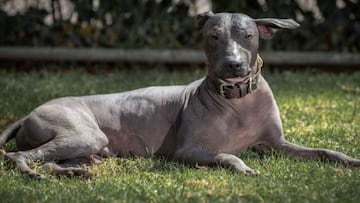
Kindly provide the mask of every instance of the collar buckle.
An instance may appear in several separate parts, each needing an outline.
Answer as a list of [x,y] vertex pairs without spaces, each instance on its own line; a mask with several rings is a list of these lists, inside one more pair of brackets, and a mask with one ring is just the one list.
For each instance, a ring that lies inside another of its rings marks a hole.
[[220,85],[220,90],[219,88],[220,92],[219,90],[220,95],[226,98],[227,97],[225,89],[226,88],[232,89],[236,86],[237,86],[236,82],[235,84],[229,83],[223,83],[221,84]]

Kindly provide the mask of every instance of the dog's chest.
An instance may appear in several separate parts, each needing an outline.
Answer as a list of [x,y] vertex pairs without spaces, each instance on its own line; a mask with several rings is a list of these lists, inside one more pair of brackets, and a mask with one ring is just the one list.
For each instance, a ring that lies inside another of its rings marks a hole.
[[235,121],[233,122],[228,122],[218,123],[218,125],[214,124],[214,128],[207,132],[207,138],[204,144],[208,150],[216,152],[225,152],[229,153],[244,150],[256,144],[260,135],[260,130],[259,132],[260,126],[256,123],[252,123],[251,120],[247,120],[240,123]]
[[202,145],[210,151],[217,152],[225,152],[229,153],[244,150],[257,144],[262,135],[263,131],[264,123],[266,123],[271,113],[271,102],[265,102],[270,99],[259,94],[246,99],[233,108],[229,107],[224,111],[214,113],[213,111],[212,115],[204,116],[203,125],[208,126],[202,136]]

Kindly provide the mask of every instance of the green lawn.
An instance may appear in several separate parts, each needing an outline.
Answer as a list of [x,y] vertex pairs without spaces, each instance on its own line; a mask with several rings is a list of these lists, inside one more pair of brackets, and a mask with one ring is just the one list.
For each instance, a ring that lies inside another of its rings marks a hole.
[[[238,155],[251,167],[260,170],[261,175],[254,177],[237,174],[221,168],[196,169],[182,164],[170,162],[155,158],[107,159],[100,164],[89,168],[95,175],[92,179],[86,180],[79,178],[60,178],[50,177],[43,181],[34,181],[20,174],[17,169],[8,165],[0,157],[0,202],[302,202],[360,202],[360,168],[349,168],[333,164],[314,161],[297,161],[275,154],[271,156],[260,156],[253,152],[244,152]],[[264,74],[271,86],[280,108],[287,139],[298,144],[314,147],[324,147],[344,152],[360,159],[360,72],[348,74],[331,74],[306,71],[308,72],[289,72]],[[0,131],[4,130],[6,126],[28,113],[36,106],[52,98],[68,95],[80,95],[116,92],[152,85],[185,84],[204,75],[205,71],[201,70],[172,72],[160,69],[144,71],[118,71],[94,75],[82,70],[72,71],[44,71],[33,73],[0,71]],[[7,150],[14,148],[14,142],[6,146]]]

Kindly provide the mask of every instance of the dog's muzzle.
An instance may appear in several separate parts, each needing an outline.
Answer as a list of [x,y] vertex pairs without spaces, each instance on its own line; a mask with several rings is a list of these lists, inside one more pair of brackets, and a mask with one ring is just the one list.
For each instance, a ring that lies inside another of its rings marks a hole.
[[216,87],[217,85],[218,89],[219,94],[225,98],[230,99],[237,98],[241,98],[251,93],[255,90],[257,89],[257,85],[261,71],[262,66],[263,62],[259,55],[257,55],[256,68],[257,68],[255,74],[250,74],[248,78],[243,81],[235,83],[229,83],[225,82],[222,80],[217,79],[213,81]]

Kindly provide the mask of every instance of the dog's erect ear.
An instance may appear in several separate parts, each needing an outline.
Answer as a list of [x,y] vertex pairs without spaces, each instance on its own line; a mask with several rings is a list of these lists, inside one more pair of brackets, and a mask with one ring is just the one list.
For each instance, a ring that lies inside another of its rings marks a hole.
[[271,39],[274,35],[278,29],[284,28],[289,29],[294,29],[299,27],[300,26],[297,22],[292,19],[281,19],[267,18],[263,18],[261,19],[255,19],[259,33],[260,37],[264,39]]
[[215,14],[211,11],[206,11],[208,12],[205,12],[201,14],[200,13],[197,17],[197,24],[198,28],[202,28],[206,22],[210,17],[214,15]]

